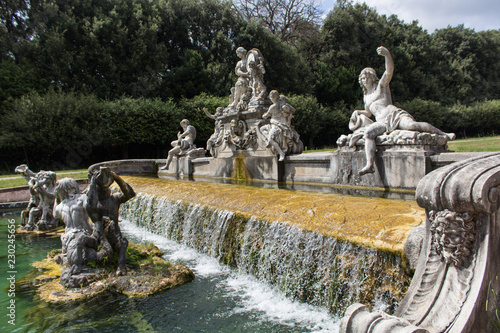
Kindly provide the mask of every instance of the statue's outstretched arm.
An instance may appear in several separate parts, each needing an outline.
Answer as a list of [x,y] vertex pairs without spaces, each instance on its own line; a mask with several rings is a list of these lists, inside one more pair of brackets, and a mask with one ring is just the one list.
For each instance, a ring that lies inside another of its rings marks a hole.
[[112,170],[111,173],[114,180],[118,185],[119,186],[122,193],[120,200],[123,203],[127,201],[135,196],[135,193],[131,186],[129,185],[121,178],[115,173]]
[[385,87],[387,87],[389,84],[392,78],[394,71],[394,63],[391,55],[388,49],[382,46],[381,46],[377,49],[377,53],[385,57],[385,60],[386,70],[380,80],[379,84]]
[[23,164],[16,167],[15,170],[16,173],[20,173],[22,177],[28,181],[29,182],[31,178],[35,178],[36,176],[36,174],[32,171],[29,168],[26,164]]
[[208,112],[207,108],[203,108],[204,113],[210,118],[216,120],[216,117]]

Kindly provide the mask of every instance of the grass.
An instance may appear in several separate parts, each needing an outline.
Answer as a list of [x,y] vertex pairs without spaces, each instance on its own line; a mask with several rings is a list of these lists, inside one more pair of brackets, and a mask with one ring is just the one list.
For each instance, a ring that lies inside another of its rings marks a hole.
[[[450,141],[448,144],[449,149],[456,152],[481,152],[500,151],[500,136],[493,136],[495,137],[472,138]],[[7,188],[27,185],[26,180],[17,174],[8,174],[6,175],[0,175],[0,188]],[[59,179],[66,177],[77,179],[87,179],[87,169],[79,169],[77,170],[68,170],[56,172],[58,180]],[[307,150],[303,153],[324,152],[332,152],[337,149],[333,147],[324,147],[326,148]]]
[[326,147],[324,148],[308,150],[304,150],[303,153],[307,154],[308,153],[327,152],[333,152],[337,150],[337,148],[335,147]]
[[451,141],[448,144],[449,149],[456,152],[485,152],[500,151],[500,136],[496,136],[492,137],[476,138],[463,139]]
[[[487,152],[500,151],[500,136],[492,136],[494,137],[472,138],[462,139],[450,141],[448,143],[448,147],[451,151],[460,152]],[[327,147],[319,149],[312,149],[303,152],[305,153],[328,152],[333,152],[337,149],[333,147]]]
[[[0,176],[0,188],[6,188],[23,186],[27,186],[27,181],[22,177],[18,174],[8,174]],[[76,170],[65,170],[56,172],[57,179],[61,179],[67,177],[77,179],[75,180],[82,179],[87,179],[88,169],[78,169]]]

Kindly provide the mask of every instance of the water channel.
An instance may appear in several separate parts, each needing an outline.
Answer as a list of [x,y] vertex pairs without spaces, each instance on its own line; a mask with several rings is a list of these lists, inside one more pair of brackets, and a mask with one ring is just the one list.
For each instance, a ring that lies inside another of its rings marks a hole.
[[[76,305],[51,305],[37,300],[30,291],[16,291],[16,326],[6,323],[6,309],[10,299],[6,291],[8,272],[6,255],[1,257],[0,268],[0,277],[3,290],[0,294],[0,304],[3,313],[0,323],[0,331],[9,332],[221,332],[338,332],[338,319],[325,309],[290,300],[274,289],[246,274],[241,273],[219,264],[217,260],[158,235],[149,232],[124,220],[121,225],[124,232],[132,242],[152,242],[165,252],[166,259],[175,262],[181,262],[192,268],[196,275],[195,281],[182,286],[147,298],[129,299],[123,296],[109,297],[105,299],[92,300]],[[58,237],[36,237],[25,235],[16,235],[16,277],[20,278],[30,270],[29,263],[44,258],[47,252],[61,245]],[[7,248],[7,227],[10,219],[15,219],[18,224],[18,214],[1,217],[0,223],[0,247]]]

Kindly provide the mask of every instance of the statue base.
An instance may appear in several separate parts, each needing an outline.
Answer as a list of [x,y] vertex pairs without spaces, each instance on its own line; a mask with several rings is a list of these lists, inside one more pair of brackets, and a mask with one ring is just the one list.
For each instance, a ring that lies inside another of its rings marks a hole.
[[278,157],[269,153],[268,151],[260,150],[253,151],[245,150],[237,152],[233,155],[225,157],[204,157],[191,160],[183,157],[173,160],[169,170],[159,170],[158,175],[161,178],[182,178],[186,179],[209,178],[219,178],[238,181],[249,181],[253,180],[272,181],[280,181],[283,168],[283,163],[278,161]]
[[402,189],[415,189],[419,181],[428,173],[432,170],[430,156],[436,154],[437,150],[430,147],[421,147],[401,146],[377,146],[374,163],[374,172],[360,175],[359,172],[366,164],[366,158],[364,148],[357,147],[350,151],[340,149],[333,154],[331,167],[332,177],[332,183],[336,184],[369,187],[397,188]]

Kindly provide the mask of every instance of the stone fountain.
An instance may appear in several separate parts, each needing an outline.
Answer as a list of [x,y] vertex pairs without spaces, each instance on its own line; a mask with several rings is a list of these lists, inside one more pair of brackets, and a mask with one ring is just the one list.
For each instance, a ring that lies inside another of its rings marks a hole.
[[[388,332],[490,332],[493,324],[487,314],[495,309],[500,283],[496,274],[500,271],[500,261],[494,256],[500,241],[500,152],[473,156],[452,154],[448,159],[447,141],[455,138],[453,133],[445,133],[429,124],[416,121],[408,112],[393,105],[389,85],[395,68],[389,50],[381,46],[376,52],[385,59],[386,69],[380,79],[371,67],[361,71],[360,80],[364,93],[365,109],[353,111],[350,124],[351,133],[338,138],[339,149],[336,153],[302,154],[302,143],[291,122],[296,111],[286,98],[274,90],[269,92],[264,83],[264,58],[258,49],[237,49],[239,60],[234,71],[238,77],[227,106],[218,108],[214,114],[203,110],[216,124],[205,149],[195,147],[196,125],[184,120],[166,160],[130,160],[105,162],[89,167],[91,175],[110,167],[116,174],[154,173],[158,165],[163,166],[158,172],[159,178],[217,178],[257,180],[297,184],[301,183],[416,190],[416,204],[371,198],[357,198],[256,188],[231,187],[207,182],[188,182],[126,176],[117,183],[123,193],[130,183],[138,193],[134,199],[121,201],[120,215],[148,230],[185,244],[282,289],[288,296],[310,303],[324,305],[333,312],[344,314],[339,327],[341,333]],[[386,303],[386,309],[373,309],[375,299]],[[97,214],[97,222],[105,216]]]
[[[157,173],[161,177],[177,177],[193,179],[214,178],[284,182],[291,184],[312,183],[415,190],[419,180],[437,167],[470,157],[464,154],[449,154],[446,143],[456,136],[452,133],[445,133],[428,123],[416,121],[408,112],[393,105],[389,84],[394,71],[394,65],[390,52],[382,46],[377,51],[386,61],[386,70],[379,80],[373,68],[365,68],[360,75],[360,83],[364,92],[365,110],[354,110],[348,127],[354,132],[337,139],[339,149],[332,153],[302,154],[303,145],[299,135],[292,126],[292,120],[295,110],[286,97],[275,91],[269,92],[264,83],[264,57],[258,48],[247,51],[240,47],[236,50],[240,59],[235,70],[238,79],[231,91],[228,106],[218,108],[213,115],[204,109],[205,114],[215,121],[214,132],[207,143],[206,150],[212,157],[204,157],[205,151],[190,144],[183,144],[185,138],[195,135],[195,129],[178,134],[179,140],[172,142],[175,158],[170,152],[165,166]],[[173,167],[168,168],[173,158]],[[160,166],[165,162],[156,161]]]
[[[205,114],[215,121],[214,132],[208,141],[206,149],[212,157],[206,158],[200,157],[200,152],[203,156],[205,152],[188,145],[181,149],[181,141],[173,142],[174,149],[180,150],[174,159],[172,168],[168,168],[173,157],[169,154],[166,165],[158,173],[160,177],[177,176],[196,178],[200,177],[221,178],[256,179],[272,181],[278,181],[282,172],[283,161],[287,155],[302,153],[303,145],[298,134],[291,124],[295,110],[289,103],[287,98],[274,90],[268,93],[267,87],[263,84],[265,71],[263,54],[255,48],[248,51],[240,46],[236,52],[240,59],[236,65],[235,72],[238,78],[229,98],[229,104],[225,107],[219,107],[213,115],[204,109]],[[178,137],[188,137],[187,130]]]
[[[183,189],[172,190],[175,195],[165,194],[168,185],[158,192],[153,184],[143,185],[146,192],[125,206],[124,216],[152,231],[156,230],[218,258],[229,265],[241,267],[260,278],[282,285],[288,295],[318,304],[324,304],[334,311],[347,308],[340,326],[340,332],[490,332],[493,324],[487,316],[494,309],[500,283],[496,274],[500,268],[500,262],[494,255],[499,243],[500,171],[500,154],[457,154],[448,152],[447,142],[455,137],[453,133],[445,133],[430,124],[416,121],[408,112],[393,105],[389,86],[394,70],[391,53],[381,46],[376,52],[385,59],[386,69],[380,79],[371,67],[362,71],[359,79],[364,92],[365,109],[353,111],[349,126],[353,133],[338,138],[339,150],[333,153],[302,154],[301,142],[290,121],[295,111],[286,98],[273,91],[269,95],[263,83],[264,63],[261,51],[238,49],[240,60],[236,66],[237,82],[233,89],[228,107],[219,107],[214,114],[203,111],[216,122],[214,132],[206,146],[212,157],[189,157],[188,153],[175,157],[177,165],[171,170],[158,172],[160,177],[181,176],[195,179],[236,177],[298,184],[305,183],[398,189],[416,189],[417,204],[425,210],[424,223],[403,237],[408,239],[405,252],[415,272],[404,297],[395,303],[397,308],[389,314],[381,310],[372,311],[364,298],[352,294],[353,285],[346,289],[343,281],[356,280],[349,269],[357,262],[375,262],[381,276],[403,265],[406,259],[399,261],[400,250],[383,249],[378,242],[388,226],[367,241],[357,236],[344,243],[348,236],[342,231],[336,236],[329,232],[322,234],[323,222],[331,231],[335,223],[325,222],[340,211],[334,209],[322,217],[319,226],[302,222],[318,217],[318,206],[307,210],[306,198],[301,200],[303,208],[312,215],[292,218],[282,223],[266,215],[267,220],[245,215],[245,200],[237,199],[238,204],[220,210],[219,206],[228,204],[223,190],[218,188],[216,198],[206,201],[194,192]],[[153,172],[153,165],[162,161],[138,160],[103,163],[126,173]],[[282,203],[264,199],[270,206],[284,207],[276,216],[286,216],[291,198]],[[226,194],[230,197],[243,198],[265,196],[264,192],[250,194]],[[356,299],[362,301],[349,306],[337,302],[344,296],[351,302]],[[259,204],[253,202],[252,207],[263,214],[270,214]],[[380,297],[396,294],[380,290],[373,292]],[[363,249],[375,249],[373,257],[362,254]],[[352,222],[344,217],[339,229]],[[360,283],[370,281],[369,276],[360,276]],[[330,244],[331,252],[325,249],[324,244]],[[296,270],[294,263],[305,270]],[[373,268],[363,267],[365,272]]]

